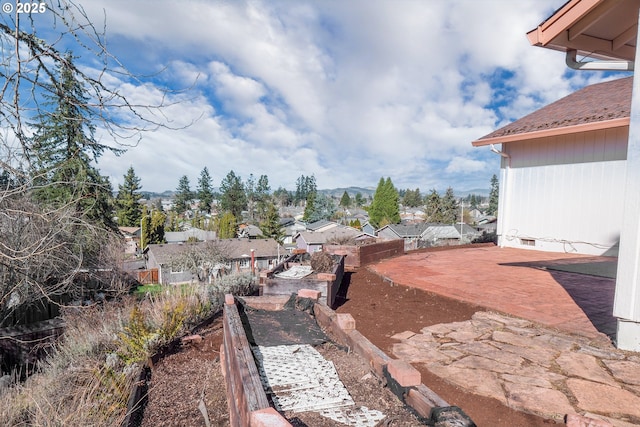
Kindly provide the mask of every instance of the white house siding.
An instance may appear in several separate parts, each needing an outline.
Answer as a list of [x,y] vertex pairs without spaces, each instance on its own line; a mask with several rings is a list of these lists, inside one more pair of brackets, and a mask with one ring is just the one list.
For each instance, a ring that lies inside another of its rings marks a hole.
[[512,158],[502,158],[498,223],[499,245],[504,246],[558,252],[572,252],[597,255],[616,255],[620,235],[624,197],[628,128],[611,129],[504,144],[501,150]]

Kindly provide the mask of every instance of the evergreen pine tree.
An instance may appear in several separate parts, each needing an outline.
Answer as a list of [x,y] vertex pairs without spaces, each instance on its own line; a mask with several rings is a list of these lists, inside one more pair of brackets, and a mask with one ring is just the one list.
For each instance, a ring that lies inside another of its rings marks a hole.
[[209,213],[213,202],[213,195],[212,180],[206,165],[201,172],[198,182],[197,190],[196,194],[199,201],[199,209],[204,212]]
[[267,175],[261,175],[257,183],[256,189],[255,189],[257,205],[257,218],[260,222],[265,221],[267,214],[267,209],[269,209],[269,204],[273,203],[271,197],[269,193],[270,187]]
[[184,174],[180,179],[176,192],[173,209],[179,214],[183,214],[190,208],[191,202],[193,198],[193,194],[190,188],[190,183],[188,177]]
[[369,208],[369,217],[371,224],[378,228],[388,224],[395,224],[400,223],[399,204],[399,195],[390,178],[385,179],[381,177],[379,182],[371,204]]
[[350,197],[348,193],[345,190],[340,201],[340,206],[346,209],[346,208],[350,207],[352,202]]
[[257,201],[256,184],[255,177],[251,173],[244,184],[244,188],[247,203],[248,219],[252,224],[255,220],[255,213]]
[[296,189],[294,197],[294,203],[298,204],[303,201],[308,201],[308,197],[310,193],[317,193],[317,187],[314,175],[309,176],[301,175],[296,181]]
[[441,222],[448,224],[455,224],[460,213],[458,203],[455,197],[452,187],[448,187],[444,195],[441,200],[441,216],[442,214]]
[[280,224],[280,219],[277,208],[273,202],[270,201],[266,203],[265,218],[260,224],[260,227],[262,231],[264,236],[272,238],[281,244],[284,238],[284,231]]
[[142,213],[142,209],[139,202],[143,195],[138,191],[142,188],[140,184],[141,180],[135,173],[133,166],[130,167],[124,177],[123,185],[119,185],[119,189],[116,201],[118,217],[118,225],[123,226],[132,227],[139,226]]
[[113,203],[112,188],[108,178],[101,176],[99,172],[92,164],[105,150],[118,154],[123,151],[97,142],[94,136],[95,128],[92,122],[97,113],[91,110],[84,85],[77,77],[72,55],[68,53],[57,69],[59,75],[49,89],[49,94],[44,95],[47,100],[45,107],[36,118],[30,152],[35,157],[30,159],[32,177],[36,199],[52,207],[73,206],[80,217],[96,225],[109,229],[115,229],[116,225],[113,219]]
[[384,196],[384,188],[385,182],[383,177],[381,177],[378,184],[372,201],[369,207],[368,213],[370,222],[374,227],[379,228],[381,223],[384,219],[384,214],[382,206],[382,199]]
[[303,221],[311,222],[315,221],[315,214],[315,207],[316,193],[308,193],[307,196],[303,217]]
[[385,205],[384,203],[385,217],[388,219],[389,223],[396,224],[400,223],[401,221],[399,209],[399,195],[397,190],[393,184],[390,177],[387,177],[385,184]]
[[237,220],[242,218],[242,211],[247,208],[247,199],[241,178],[235,174],[232,169],[226,176],[221,183],[220,190],[221,190],[220,201],[221,210],[230,212],[234,217]]
[[306,200],[306,195],[304,192],[303,181],[304,183],[304,175],[301,176],[296,179],[296,189],[294,195],[294,202],[297,206],[302,200]]
[[408,207],[419,207],[422,203],[422,199],[419,188],[417,188],[414,190],[407,189],[402,199],[403,206]]
[[426,222],[432,222],[437,223],[442,222],[441,205],[441,200],[440,196],[435,188],[425,197],[426,213]]
[[305,213],[308,222],[313,222],[321,220],[329,220],[334,219],[337,209],[335,202],[332,197],[316,192],[309,194],[312,198],[311,205],[307,204],[307,208],[305,209]]
[[487,215],[497,215],[498,210],[499,188],[499,184],[497,176],[494,174],[491,179],[490,184],[491,182],[491,187],[489,197],[489,206],[487,210]]

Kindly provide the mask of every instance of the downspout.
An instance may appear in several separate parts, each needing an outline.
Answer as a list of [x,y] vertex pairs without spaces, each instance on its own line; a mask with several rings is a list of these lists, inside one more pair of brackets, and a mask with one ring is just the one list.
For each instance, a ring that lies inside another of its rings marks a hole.
[[605,61],[577,61],[577,50],[573,49],[569,49],[566,53],[566,63],[569,68],[576,70],[589,70],[612,71],[634,71],[634,62],[632,61],[615,60]]
[[491,144],[490,146],[490,150],[495,153],[499,155],[504,158],[511,159],[510,155],[505,153],[504,152],[497,149],[494,144]]
[[497,149],[494,144],[490,144],[490,150],[494,153],[500,155],[503,159],[507,159],[504,174],[504,178],[502,181],[501,189],[500,193],[502,193],[503,197],[499,197],[499,207],[498,212],[500,212],[500,205],[502,205],[502,215],[498,215],[498,226],[496,231],[500,238],[498,243],[500,247],[504,247],[505,235],[505,222],[508,218],[507,207],[505,203],[508,188],[511,165],[511,156],[503,151]]

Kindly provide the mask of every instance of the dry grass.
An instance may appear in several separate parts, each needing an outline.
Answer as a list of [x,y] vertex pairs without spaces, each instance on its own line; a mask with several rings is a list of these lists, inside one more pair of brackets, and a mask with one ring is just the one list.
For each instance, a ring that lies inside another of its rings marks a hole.
[[187,332],[191,327],[220,309],[226,292],[241,295],[250,293],[254,290],[251,279],[245,276],[234,276],[213,285],[195,285],[191,287],[168,287],[166,291],[140,301],[131,298],[94,307],[69,309],[62,315],[67,325],[63,337],[53,353],[41,363],[40,370],[21,384],[17,384],[0,394],[0,425],[23,426],[72,426],[81,425],[104,426],[120,425],[126,415],[127,401],[138,367],[167,343]]

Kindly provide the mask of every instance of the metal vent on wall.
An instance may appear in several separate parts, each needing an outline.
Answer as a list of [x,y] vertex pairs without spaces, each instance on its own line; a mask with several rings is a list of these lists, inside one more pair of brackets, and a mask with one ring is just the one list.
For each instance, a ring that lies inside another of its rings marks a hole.
[[533,239],[525,239],[521,238],[520,241],[521,245],[526,246],[536,246],[535,244],[535,240]]

